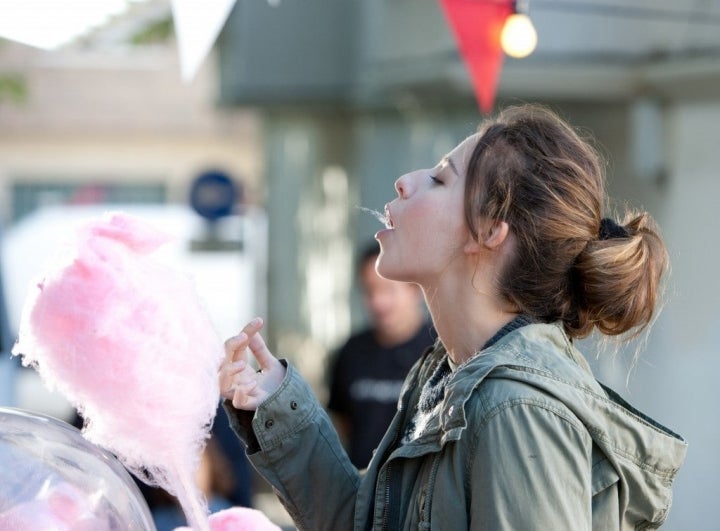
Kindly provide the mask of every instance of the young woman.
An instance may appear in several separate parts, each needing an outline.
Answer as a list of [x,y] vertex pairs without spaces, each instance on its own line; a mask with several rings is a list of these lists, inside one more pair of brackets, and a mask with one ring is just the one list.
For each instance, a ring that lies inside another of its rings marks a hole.
[[[363,476],[350,464],[324,411],[293,367],[270,354],[258,332],[263,323],[257,318],[226,343],[227,358],[218,375],[228,414],[255,467],[269,481],[300,529],[436,529],[440,530],[617,529],[655,528],[664,522],[671,503],[671,484],[687,450],[683,439],[625,404],[615,393],[596,382],[573,341],[597,330],[607,335],[638,334],[652,321],[667,257],[665,248],[648,214],[628,214],[620,225],[604,214],[605,201],[602,170],[595,152],[564,122],[543,108],[524,106],[506,110],[452,150],[435,168],[405,174],[396,181],[397,197],[386,206],[387,228],[376,235],[383,249],[375,267],[381,276],[421,286],[439,337],[435,347],[421,358],[407,377],[395,417]],[[260,372],[248,366],[248,351],[258,360]]]

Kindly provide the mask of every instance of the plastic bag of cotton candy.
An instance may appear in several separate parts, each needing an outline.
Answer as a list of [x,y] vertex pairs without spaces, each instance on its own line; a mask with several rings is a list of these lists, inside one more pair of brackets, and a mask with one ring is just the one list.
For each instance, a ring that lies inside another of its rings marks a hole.
[[190,276],[157,259],[155,251],[171,238],[138,219],[121,213],[110,213],[81,227],[73,239],[65,244],[37,283],[24,307],[18,341],[12,353],[22,356],[23,364],[35,367],[47,385],[65,395],[85,419],[84,437],[114,453],[126,467],[149,484],[160,486],[177,497],[190,524],[194,529],[209,529],[205,499],[195,486],[194,479],[219,399],[217,370],[223,356],[223,346],[196,291]]
[[83,438],[78,430],[65,422],[44,415],[12,408],[0,408],[0,520],[0,530],[25,531],[86,531],[132,529],[154,530],[154,526],[150,511],[139,489],[128,473],[114,456]]

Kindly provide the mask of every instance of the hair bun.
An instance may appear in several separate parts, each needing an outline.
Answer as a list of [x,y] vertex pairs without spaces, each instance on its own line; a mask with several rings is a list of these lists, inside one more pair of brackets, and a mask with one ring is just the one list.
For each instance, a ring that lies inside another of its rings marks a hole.
[[623,226],[618,224],[611,218],[602,218],[600,225],[599,236],[599,240],[606,240],[618,238],[625,238],[629,237],[629,233]]
[[660,293],[660,282],[668,263],[667,252],[653,221],[647,213],[631,213],[627,215],[625,225],[619,225],[609,218],[604,218],[601,222],[599,241],[589,243],[576,262],[575,271],[579,274],[581,295],[578,299],[578,314],[584,317],[579,322],[579,336],[586,335],[593,325],[605,334],[618,335],[634,329],[636,334],[651,323]]

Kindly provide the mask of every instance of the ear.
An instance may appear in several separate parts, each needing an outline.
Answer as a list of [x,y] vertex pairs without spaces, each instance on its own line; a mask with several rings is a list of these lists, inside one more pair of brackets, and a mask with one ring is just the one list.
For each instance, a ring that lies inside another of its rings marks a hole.
[[464,251],[468,254],[475,254],[479,252],[481,247],[492,250],[499,248],[504,243],[508,236],[509,232],[509,226],[507,222],[501,221],[493,221],[489,227],[484,227],[478,237],[481,241],[476,241],[470,233],[467,242],[464,247]]
[[465,253],[469,255],[476,254],[479,252],[481,245],[477,240],[475,240],[471,233],[470,235],[469,233],[467,241],[463,249]]
[[503,221],[494,221],[482,243],[487,248],[493,250],[498,249],[505,241],[509,233],[509,226],[507,222]]

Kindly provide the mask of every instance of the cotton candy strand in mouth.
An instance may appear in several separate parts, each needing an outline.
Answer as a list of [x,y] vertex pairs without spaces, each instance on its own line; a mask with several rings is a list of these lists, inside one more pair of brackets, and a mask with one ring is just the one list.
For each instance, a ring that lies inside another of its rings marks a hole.
[[216,373],[223,356],[222,344],[196,292],[191,278],[157,259],[154,252],[170,238],[140,220],[121,213],[115,213],[90,222],[80,229],[75,240],[64,247],[30,295],[23,310],[18,341],[12,353],[22,355],[23,364],[35,366],[50,389],[57,389],[79,410],[86,422],[83,432],[87,439],[111,451],[135,474],[177,496],[190,523],[195,529],[208,529],[206,504],[192,481],[216,411],[219,394]]
[[358,208],[362,211],[370,214],[387,228],[391,228],[391,223],[387,212],[383,213],[376,210],[365,207],[359,206]]

